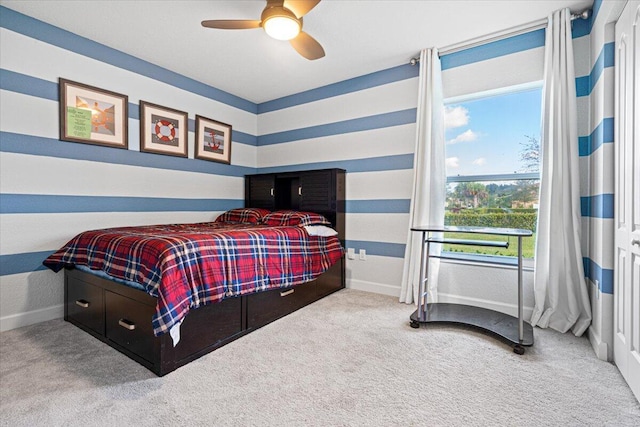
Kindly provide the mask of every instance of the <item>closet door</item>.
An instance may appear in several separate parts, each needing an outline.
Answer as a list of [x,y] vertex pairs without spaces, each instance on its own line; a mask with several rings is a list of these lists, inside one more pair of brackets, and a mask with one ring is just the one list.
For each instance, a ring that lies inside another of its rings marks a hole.
[[267,174],[263,175],[253,175],[245,177],[245,207],[262,208],[273,210],[275,207],[275,175],[271,174]]
[[640,108],[640,1],[628,1],[615,27],[616,58],[615,68],[616,72],[615,153],[615,257],[614,282],[614,361],[635,395],[640,401],[640,122],[638,118]]
[[300,197],[300,210],[315,212],[322,212],[336,210],[335,183],[335,172],[332,170],[319,170],[317,171],[305,172],[300,174],[298,193]]

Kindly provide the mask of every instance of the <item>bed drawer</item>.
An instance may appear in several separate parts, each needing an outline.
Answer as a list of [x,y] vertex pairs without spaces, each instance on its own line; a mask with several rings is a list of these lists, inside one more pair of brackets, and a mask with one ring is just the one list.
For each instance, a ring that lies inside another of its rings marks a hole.
[[152,318],[155,311],[154,307],[146,305],[134,300],[112,292],[105,291],[105,298],[106,322],[105,326],[107,338],[144,359],[153,362],[154,360],[154,345],[156,339],[153,332],[152,323]]
[[232,298],[214,304],[214,307],[204,306],[197,309],[191,309],[181,325],[180,330],[181,338],[174,350],[176,360],[180,361],[190,357],[208,347],[218,347],[222,343],[241,333],[243,329],[242,318],[242,298]]
[[317,297],[315,283],[312,282],[285,289],[276,289],[271,291],[258,293],[247,296],[247,326],[249,329],[261,327],[302,307],[314,301]]
[[104,335],[104,303],[103,290],[99,287],[90,284],[83,281],[75,281],[72,283],[67,282],[66,287],[66,319],[73,322],[78,323],[90,329],[99,334]]

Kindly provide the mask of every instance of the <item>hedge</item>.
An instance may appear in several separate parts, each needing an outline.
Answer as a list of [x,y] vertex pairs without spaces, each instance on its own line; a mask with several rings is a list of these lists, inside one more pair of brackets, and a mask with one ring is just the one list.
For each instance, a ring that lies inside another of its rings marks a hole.
[[481,214],[498,213],[537,213],[539,209],[531,208],[469,208],[462,211],[465,213]]
[[514,228],[530,230],[536,232],[537,213],[504,213],[506,212],[481,214],[465,212],[459,213],[445,212],[445,225],[460,226],[474,226],[489,227]]

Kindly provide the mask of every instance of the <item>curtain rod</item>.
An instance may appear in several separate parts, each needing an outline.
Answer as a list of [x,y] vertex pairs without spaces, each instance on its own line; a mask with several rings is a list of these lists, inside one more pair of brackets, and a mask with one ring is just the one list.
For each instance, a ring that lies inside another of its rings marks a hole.
[[[440,55],[449,54],[497,41],[547,27],[548,19],[544,18],[539,20],[524,24],[477,38],[446,46],[438,50]],[[591,11],[587,9],[582,12],[571,15],[571,20],[580,19],[588,19]],[[419,56],[410,59],[409,64],[413,66],[419,64]]]

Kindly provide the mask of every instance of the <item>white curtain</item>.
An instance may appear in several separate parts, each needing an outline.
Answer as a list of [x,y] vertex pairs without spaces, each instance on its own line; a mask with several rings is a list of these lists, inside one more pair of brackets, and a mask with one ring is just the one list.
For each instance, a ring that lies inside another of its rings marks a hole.
[[584,275],[581,247],[581,218],[579,184],[579,163],[577,125],[577,109],[574,64],[571,31],[571,14],[568,8],[550,14],[546,33],[545,50],[541,147],[542,145],[542,169],[535,263],[534,283],[535,305],[530,324],[565,332],[571,329],[576,336],[581,336],[591,323],[591,312],[586,281]]
[[[444,142],[444,113],[442,85],[441,64],[437,49],[424,49],[420,56],[419,95],[418,100],[416,142],[414,154],[414,177],[411,201],[409,226],[443,225],[446,188]],[[420,270],[421,233],[409,231],[405,253],[400,301],[407,303],[417,302]],[[429,302],[437,302],[437,280],[439,269],[439,259],[433,258],[429,266],[428,291]]]

